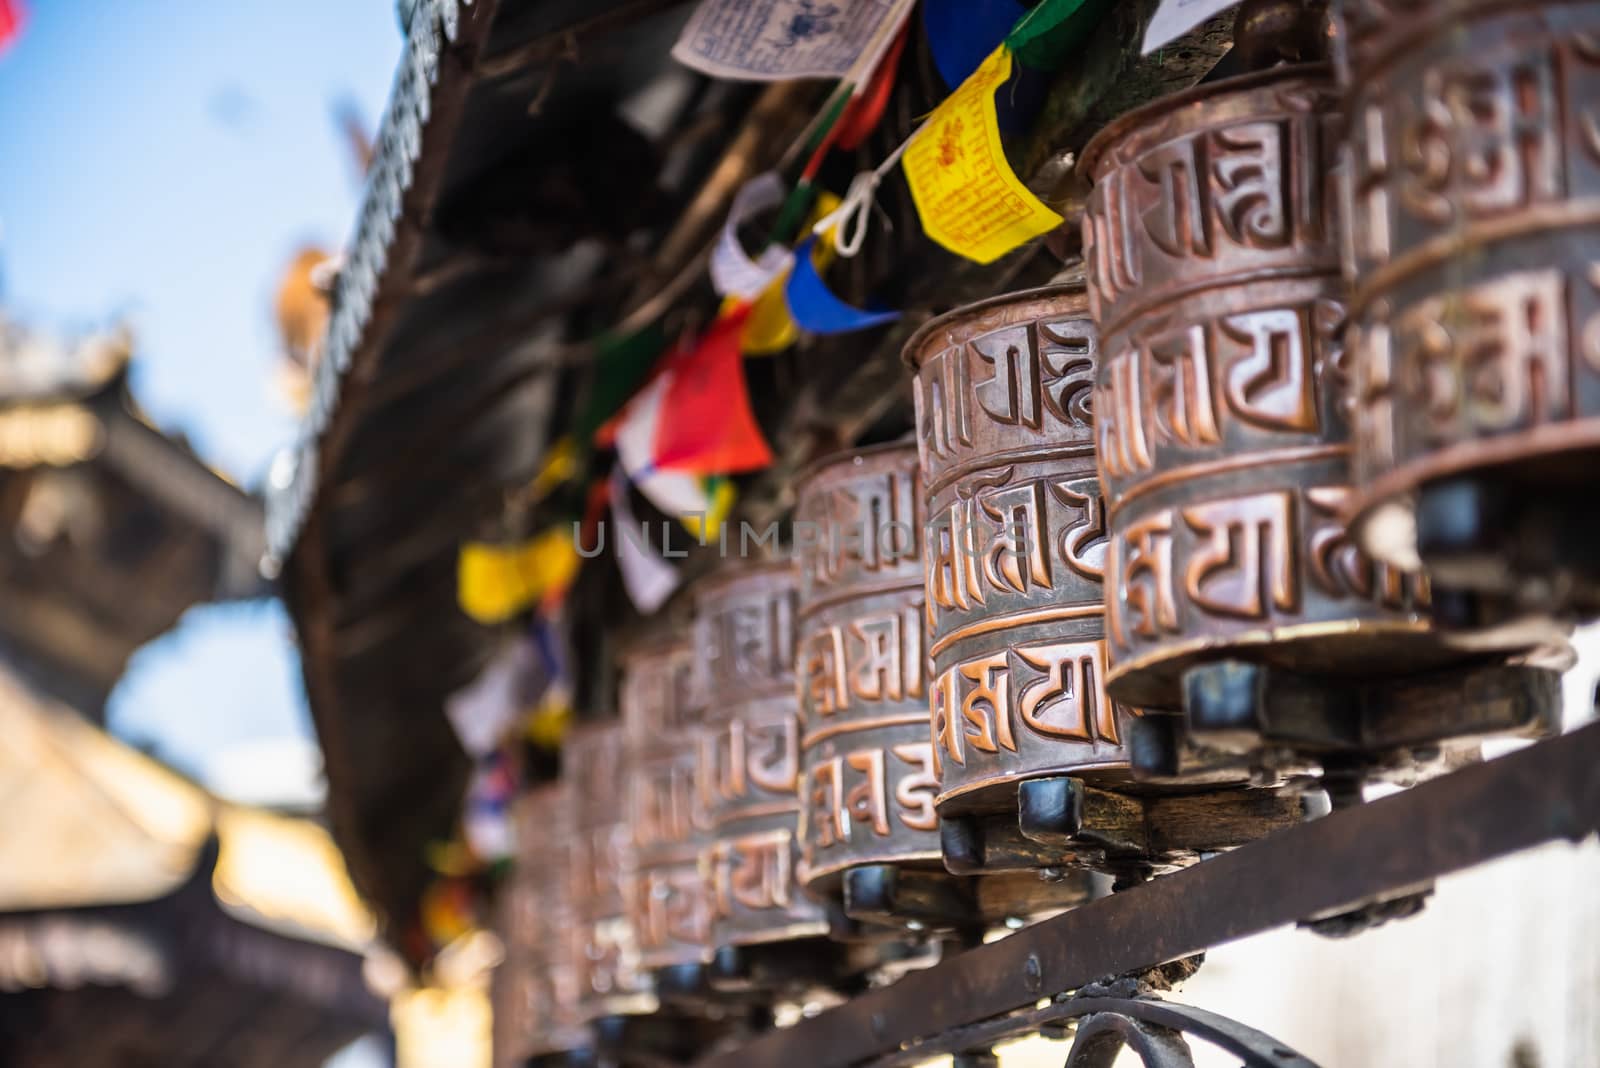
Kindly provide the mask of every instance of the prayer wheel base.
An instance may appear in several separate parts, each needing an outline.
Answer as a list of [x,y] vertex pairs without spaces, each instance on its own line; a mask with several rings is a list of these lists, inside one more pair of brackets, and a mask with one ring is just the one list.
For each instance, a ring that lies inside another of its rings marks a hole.
[[596,1068],[599,1063],[598,1053],[591,1047],[578,1049],[543,1053],[528,1058],[525,1063],[526,1068]]
[[[1423,485],[1415,495],[1415,538],[1417,555],[1436,585],[1481,594],[1475,626],[1502,624],[1521,614],[1592,617],[1600,613],[1600,557],[1593,549],[1600,541],[1600,499],[1595,498],[1588,485],[1598,454],[1585,453],[1587,471],[1580,480],[1543,482],[1506,472],[1447,479]],[[1483,609],[1491,606],[1499,610],[1487,618]]]
[[591,1021],[590,1028],[594,1041],[593,1049],[582,1054],[590,1059],[571,1062],[576,1065],[595,1065],[676,1062],[687,1063],[697,1057],[712,1044],[728,1036],[730,1028],[722,1022],[676,1012],[659,1012],[651,1015],[608,1015]]
[[1105,889],[1091,872],[1076,869],[1045,880],[1033,872],[1004,873],[977,879],[954,876],[948,872],[883,864],[858,866],[845,872],[842,885],[844,910],[848,916],[865,924],[919,933],[977,933],[1011,919],[1058,911],[1091,900]]
[[866,974],[881,962],[882,952],[891,948],[841,942],[823,936],[762,944],[719,947],[708,970],[711,989],[720,996],[750,996],[770,1002],[825,987],[848,996],[866,988]]
[[1491,736],[1540,737],[1554,731],[1560,708],[1560,677],[1551,669],[1493,663],[1378,682],[1356,682],[1313,677],[1254,662],[1224,660],[1193,667],[1183,675],[1183,716],[1147,716],[1133,749],[1135,772],[1161,782],[1209,781],[1232,760],[1259,780],[1315,762],[1342,775],[1360,766],[1375,775],[1414,772],[1441,761],[1446,749],[1466,746]]
[[1258,662],[1279,671],[1308,678],[1358,680],[1400,677],[1470,661],[1473,654],[1447,642],[1424,620],[1343,620],[1327,622],[1307,622],[1215,639],[1198,639],[1183,648],[1176,648],[1113,668],[1107,686],[1114,699],[1142,709],[1177,710],[1185,699],[1186,677],[1216,662]]
[[1129,723],[1127,743],[1133,772],[1141,782],[1154,786],[1242,786],[1250,783],[1253,775],[1249,764],[1235,755],[1198,745],[1185,729],[1181,714],[1148,711]]
[[1300,798],[1292,792],[1262,789],[1229,789],[1200,794],[1127,795],[1099,789],[1069,776],[1029,779],[1020,784],[1016,812],[941,816],[941,844],[947,870],[960,876],[1019,871],[1067,873],[1077,868],[1121,876],[1153,874],[1184,866],[1205,853],[1238,846],[1302,820]]
[[713,982],[713,968],[710,962],[692,962],[672,965],[655,970],[652,975],[657,995],[663,1005],[680,1012],[709,1019],[721,1021],[750,1030],[760,1030],[770,1025],[769,998],[761,991],[719,991]]

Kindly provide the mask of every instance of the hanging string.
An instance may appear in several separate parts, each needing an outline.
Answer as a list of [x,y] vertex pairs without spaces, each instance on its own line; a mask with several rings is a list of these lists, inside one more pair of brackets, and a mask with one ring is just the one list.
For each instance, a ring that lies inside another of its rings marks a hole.
[[831,240],[838,255],[849,259],[858,254],[864,242],[878,188],[886,176],[900,161],[906,150],[928,124],[926,119],[873,170],[860,172],[853,179],[840,206],[822,218],[813,226],[812,234]]

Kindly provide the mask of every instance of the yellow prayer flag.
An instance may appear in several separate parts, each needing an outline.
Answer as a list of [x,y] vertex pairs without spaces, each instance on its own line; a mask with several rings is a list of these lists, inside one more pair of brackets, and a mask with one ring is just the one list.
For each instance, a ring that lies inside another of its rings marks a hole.
[[549,750],[558,750],[570,726],[573,716],[570,702],[565,693],[561,692],[547,696],[525,721],[523,728],[525,736],[536,745]]
[[515,548],[474,542],[463,544],[458,557],[458,603],[464,613],[478,623],[489,624],[501,622],[514,616],[521,606],[531,603],[534,597],[526,587],[517,559]]
[[789,312],[785,296],[785,286],[790,272],[785,268],[753,302],[750,314],[741,330],[740,345],[742,353],[752,356],[771,355],[788,348],[798,339],[799,331]]
[[994,91],[1010,77],[1013,59],[1003,43],[938,107],[908,145],[904,158],[905,173],[926,233],[935,242],[957,254],[980,263],[988,263],[1029,240],[1061,225],[1064,219],[1039,201],[1014,174],[1004,154],[994,100]]
[[477,622],[487,625],[505,622],[546,596],[566,589],[575,578],[581,563],[569,527],[553,527],[528,541],[512,545],[498,545],[476,542],[464,543],[458,557],[458,602],[464,613]]
[[424,890],[420,904],[420,919],[425,934],[436,947],[446,945],[474,929],[475,923],[469,894],[464,883],[447,879],[433,881]]
[[737,498],[737,489],[727,477],[714,480],[703,520],[698,514],[686,514],[680,517],[681,522],[688,532],[702,542],[708,542],[716,539]]
[[578,473],[578,449],[572,437],[568,434],[552,444],[548,451],[539,471],[529,487],[527,496],[530,503],[540,502],[558,486],[572,479]]

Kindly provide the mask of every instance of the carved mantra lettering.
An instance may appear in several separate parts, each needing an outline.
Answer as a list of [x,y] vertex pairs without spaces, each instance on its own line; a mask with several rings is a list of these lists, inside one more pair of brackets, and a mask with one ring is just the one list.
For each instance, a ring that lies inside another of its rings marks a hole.
[[1250,621],[1298,614],[1309,591],[1330,599],[1376,599],[1395,608],[1426,597],[1426,588],[1415,588],[1395,569],[1372,562],[1351,543],[1340,519],[1352,491],[1344,485],[1264,492],[1156,511],[1131,523],[1113,543],[1113,594],[1108,600],[1108,636],[1118,650],[1183,632],[1186,613]]
[[[1356,393],[1362,415],[1358,428],[1363,473],[1380,472],[1407,458],[1396,453],[1399,446],[1443,445],[1479,435],[1515,431],[1567,420],[1581,411],[1574,375],[1600,371],[1600,263],[1590,263],[1570,275],[1558,269],[1513,272],[1412,304],[1389,321],[1387,303],[1376,304],[1371,318],[1352,334],[1352,344],[1358,351]],[[1396,426],[1405,427],[1405,437],[1397,441]]]
[[1353,185],[1358,213],[1352,232],[1358,264],[1388,262],[1399,240],[1409,247],[1432,230],[1442,231],[1485,220],[1503,218],[1579,195],[1587,172],[1573,148],[1600,162],[1600,95],[1594,74],[1600,66],[1600,32],[1567,27],[1542,41],[1520,39],[1513,49],[1498,40],[1488,47],[1463,47],[1460,53],[1435,62],[1407,82],[1361,104],[1352,137]]
[[699,780],[707,809],[720,820],[737,817],[739,803],[766,797],[793,798],[797,785],[799,756],[798,720],[792,715],[762,722],[736,718],[721,729],[703,739]]
[[938,777],[931,743],[923,742],[849,751],[812,766],[806,788],[809,818],[808,850],[826,849],[852,841],[859,834],[868,833],[884,839],[892,835],[890,816],[892,795],[894,819],[911,831],[930,831],[938,829],[933,802],[938,790]]
[[780,589],[769,597],[719,607],[702,615],[701,636],[696,645],[706,659],[708,679],[714,696],[739,696],[747,686],[768,687],[783,680],[792,670],[794,595],[793,589]]
[[1142,335],[1131,346],[1108,357],[1096,395],[1098,457],[1106,475],[1113,479],[1137,478],[1158,468],[1167,449],[1188,455],[1237,451],[1238,445],[1223,446],[1231,428],[1272,438],[1289,434],[1319,441],[1336,428],[1322,427],[1320,394],[1337,383],[1319,383],[1317,374],[1336,375],[1341,371],[1336,337],[1343,320],[1343,305],[1327,299],[1296,306],[1262,309]]
[[915,496],[917,492],[915,470],[889,470],[870,477],[859,477],[807,497],[797,516],[797,524],[811,524],[816,544],[801,549],[802,569],[813,586],[824,587],[859,577],[869,578],[920,561],[920,543]]
[[642,872],[636,884],[635,911],[640,946],[647,951],[665,949],[675,944],[704,945],[709,941],[709,913],[705,883],[696,867],[687,865]]
[[588,915],[602,914],[608,911],[620,911],[624,899],[622,879],[627,857],[629,832],[622,824],[614,824],[576,833],[572,844],[570,882],[573,902]]
[[1565,276],[1557,269],[1510,273],[1480,284],[1420,302],[1400,312],[1393,325],[1392,358],[1398,387],[1429,442],[1449,441],[1478,430],[1493,431],[1557,421],[1570,415],[1572,399],[1569,374]]
[[788,909],[791,901],[793,836],[789,829],[775,829],[717,842],[708,852],[712,910],[714,919],[725,919],[734,915],[738,909],[757,911]]
[[642,978],[638,972],[637,945],[631,923],[622,916],[611,916],[584,926],[585,944],[582,948],[582,958],[589,995],[602,997],[616,993],[632,993],[642,989]]
[[1322,187],[1321,114],[1301,114],[1218,126],[1158,144],[1143,152],[1133,163],[1099,175],[1085,217],[1096,319],[1103,323],[1111,318],[1111,307],[1123,295],[1141,291],[1155,261],[1211,261],[1225,268],[1231,250],[1274,252],[1300,243],[1326,244]]
[[1019,751],[1016,733],[1019,729],[1047,739],[1118,742],[1114,708],[1101,691],[1106,666],[1104,642],[1090,641],[1027,644],[957,663],[935,677],[931,686],[931,722],[936,768],[942,771],[944,759],[965,766],[969,749],[990,754]]
[[955,500],[929,524],[926,569],[929,602],[937,612],[965,611],[985,605],[990,597],[1054,589],[1064,576],[1073,574],[1094,582],[1101,581],[1106,537],[1104,511],[1097,480],[1092,475],[1012,482],[1013,468],[1007,468],[957,487]]
[[624,719],[630,732],[646,739],[661,731],[677,730],[687,726],[692,713],[691,682],[692,662],[687,652],[676,650],[671,652],[639,656],[628,664],[620,694]]
[[980,417],[992,426],[1054,435],[1055,428],[1086,430],[1093,424],[1090,408],[1097,343],[1092,321],[1084,317],[1011,324],[926,356],[915,380],[915,397],[922,454],[929,474],[973,451],[977,421]]
[[829,718],[854,707],[920,698],[924,691],[923,664],[923,605],[916,601],[901,611],[863,615],[848,623],[829,625],[809,635],[800,652],[801,692],[807,716]]
[[1393,238],[1402,221],[1393,213],[1399,209],[1427,225],[1442,226],[1500,215],[1561,197],[1562,173],[1559,114],[1552,68],[1555,48],[1528,50],[1507,63],[1502,55],[1488,62],[1472,56],[1454,57],[1424,71],[1416,97],[1391,97],[1362,107],[1354,142],[1358,207],[1374,226],[1353,228],[1363,259],[1381,262],[1389,259]]
[[631,821],[635,843],[642,847],[685,842],[692,834],[694,822],[693,770],[680,761],[650,761],[636,767],[632,788],[633,811]]

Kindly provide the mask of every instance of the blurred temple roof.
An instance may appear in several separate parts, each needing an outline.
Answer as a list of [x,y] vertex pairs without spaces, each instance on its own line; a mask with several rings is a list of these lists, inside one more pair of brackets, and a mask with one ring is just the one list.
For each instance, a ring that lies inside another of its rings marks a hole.
[[0,1063],[19,1066],[53,1064],[312,1066],[361,1035],[387,1030],[388,1006],[364,981],[364,962],[375,930],[327,833],[313,823],[222,802],[0,670],[0,795],[12,815],[0,840]]
[[0,532],[0,657],[25,678],[94,720],[134,650],[167,630],[196,602],[261,596],[268,592],[257,568],[262,548],[262,503],[203,462],[183,438],[153,426],[128,391],[129,337],[118,330],[69,341],[24,328],[0,314]]

